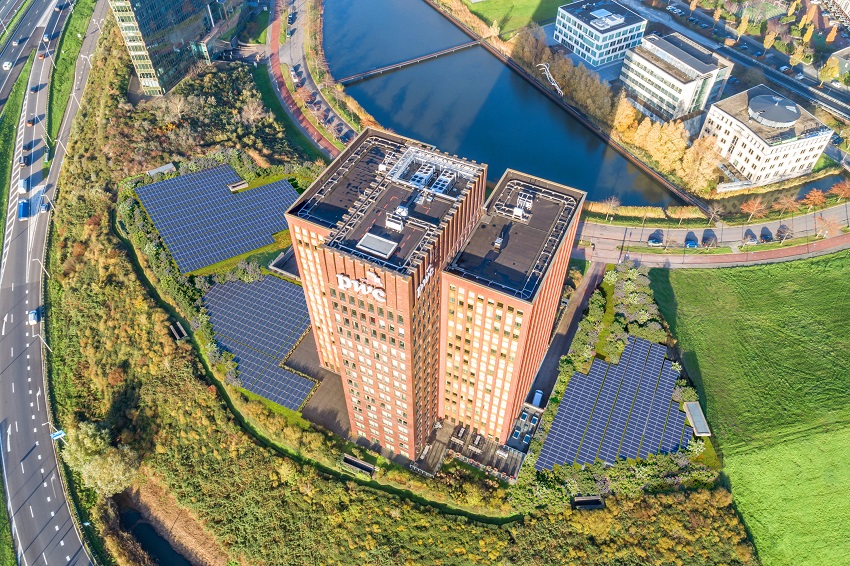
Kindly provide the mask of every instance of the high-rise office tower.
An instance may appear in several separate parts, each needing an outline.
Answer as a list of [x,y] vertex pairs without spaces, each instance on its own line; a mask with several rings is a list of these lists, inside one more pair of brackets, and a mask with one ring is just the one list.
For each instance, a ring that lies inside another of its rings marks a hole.
[[508,170],[485,205],[486,166],[439,152],[428,145],[385,132],[366,130],[333,162],[288,211],[287,218],[322,366],[341,375],[352,432],[415,461],[437,421],[445,417],[480,431],[503,442],[546,351],[560,297],[584,193]]
[[169,91],[185,76],[190,67],[198,61],[210,62],[223,50],[230,49],[232,32],[239,25],[243,10],[244,0],[108,0],[115,16],[145,94],[159,95]]

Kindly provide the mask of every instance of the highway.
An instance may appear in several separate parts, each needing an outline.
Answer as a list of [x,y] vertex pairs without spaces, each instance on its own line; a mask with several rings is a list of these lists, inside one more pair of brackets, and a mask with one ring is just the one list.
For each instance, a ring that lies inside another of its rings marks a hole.
[[[0,70],[0,112],[5,104],[10,92],[24,65],[30,52],[40,44],[43,34],[48,33],[51,38],[50,44],[55,47],[58,42],[58,36],[71,9],[69,0],[35,0],[27,10],[14,33],[8,36],[8,40],[0,52],[0,65],[9,62],[13,65],[10,70]],[[0,18],[2,18],[4,6],[9,5],[10,10],[13,0],[4,0],[0,5]],[[57,12],[53,9],[57,3],[62,6],[65,2],[69,6]],[[20,45],[13,45],[17,39]]]
[[[100,1],[86,35],[78,62],[75,89],[60,129],[59,140],[49,172],[43,176],[44,142],[48,77],[53,63],[50,55],[34,61],[19,125],[0,269],[0,440],[0,454],[18,559],[20,565],[92,564],[73,521],[58,471],[48,416],[42,340],[43,321],[28,325],[28,312],[42,307],[42,266],[50,212],[41,210],[40,203],[52,201],[70,129],[90,68],[89,57],[94,50],[99,29],[95,23],[105,15],[106,1]],[[27,15],[31,22],[42,20],[53,37],[47,47],[52,55],[61,23],[54,15],[53,6],[44,0],[36,0],[36,6],[42,6],[43,19]],[[29,203],[29,212],[23,220],[18,219],[19,198]],[[18,182],[25,179],[29,187],[23,195],[18,193]],[[40,40],[44,32],[36,26],[29,33]],[[25,60],[30,51],[20,51],[15,57]],[[25,166],[19,168],[18,160],[25,155]],[[38,41],[30,41],[28,50],[36,47]],[[30,117],[35,124],[25,125]]]

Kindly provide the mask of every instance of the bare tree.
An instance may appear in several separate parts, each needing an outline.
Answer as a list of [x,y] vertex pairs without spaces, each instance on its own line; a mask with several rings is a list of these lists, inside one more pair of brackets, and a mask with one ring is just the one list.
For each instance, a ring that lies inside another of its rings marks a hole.
[[246,124],[252,127],[255,127],[257,123],[263,119],[268,115],[264,105],[258,98],[250,98],[245,104],[241,112],[241,121]]
[[760,195],[749,199],[740,205],[740,211],[749,215],[747,222],[749,223],[753,218],[761,218],[765,216],[767,211]]
[[826,238],[838,235],[841,233],[841,225],[838,221],[831,217],[825,217],[822,215],[815,216],[815,223],[816,235],[821,237]]
[[605,199],[602,203],[606,205],[606,221],[610,220],[609,219],[609,213],[612,219],[614,215],[621,205],[620,199],[616,195],[612,195]]
[[165,102],[168,110],[170,121],[179,122],[189,109],[189,103],[186,97],[178,94],[173,94],[166,97]]
[[713,202],[708,205],[707,213],[708,211],[708,224],[710,225],[714,222],[719,221],[724,211],[723,206],[716,202]]

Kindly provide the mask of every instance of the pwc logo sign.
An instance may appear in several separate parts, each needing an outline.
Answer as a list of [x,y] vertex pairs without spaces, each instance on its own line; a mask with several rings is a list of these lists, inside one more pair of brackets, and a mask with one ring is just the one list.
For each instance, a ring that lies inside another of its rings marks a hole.
[[371,295],[374,300],[380,303],[386,303],[386,293],[383,288],[383,284],[378,274],[370,270],[365,279],[353,279],[344,274],[340,273],[336,275],[339,288],[343,291],[350,290],[362,295]]

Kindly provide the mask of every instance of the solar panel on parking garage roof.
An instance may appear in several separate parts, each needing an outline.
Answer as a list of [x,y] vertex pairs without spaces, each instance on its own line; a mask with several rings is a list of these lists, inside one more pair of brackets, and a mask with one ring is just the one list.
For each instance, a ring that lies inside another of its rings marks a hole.
[[[535,466],[537,470],[550,469],[555,465],[587,464],[599,460],[610,463],[623,458],[645,458],[647,454],[662,451],[672,451],[687,445],[690,434],[685,428],[684,415],[672,401],[672,391],[677,375],[665,357],[666,347],[631,336],[619,364],[609,366],[595,359],[587,376],[575,373],[564,394]],[[668,412],[671,416],[668,424]]]
[[188,273],[218,262],[253,250],[274,242],[273,235],[287,228],[284,213],[299,195],[287,181],[279,181],[238,193],[232,193],[227,185],[241,179],[230,166],[222,165],[217,167],[164,180],[137,188],[136,193],[182,273]]
[[273,276],[268,276],[257,282],[248,284],[240,281],[214,285],[203,298],[209,314],[216,340],[222,348],[234,354],[240,379],[244,388],[290,409],[298,410],[314,386],[314,382],[281,367],[281,362],[297,344],[309,326],[309,316],[302,288]]

